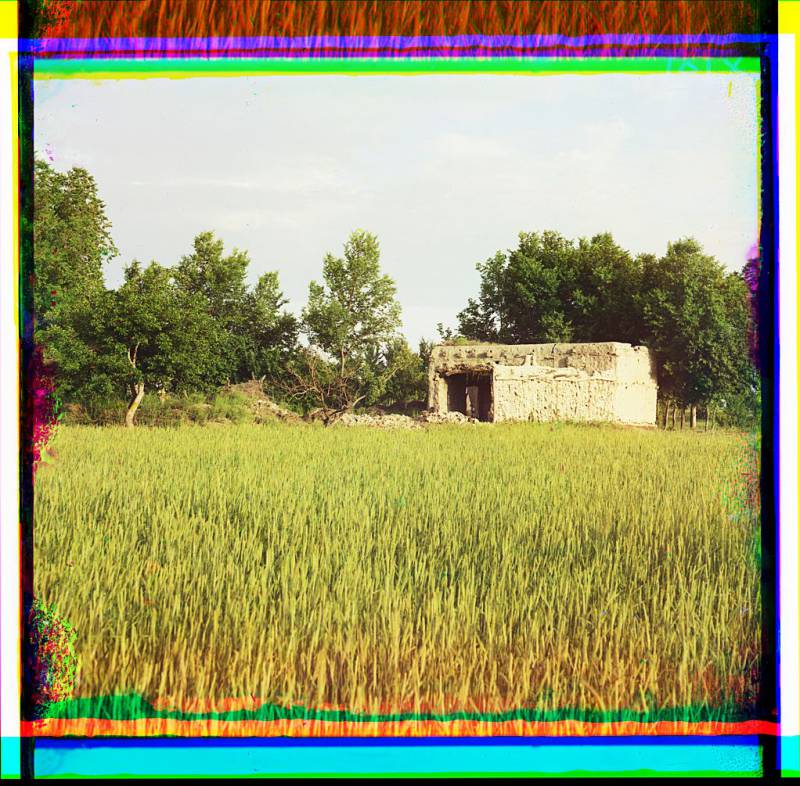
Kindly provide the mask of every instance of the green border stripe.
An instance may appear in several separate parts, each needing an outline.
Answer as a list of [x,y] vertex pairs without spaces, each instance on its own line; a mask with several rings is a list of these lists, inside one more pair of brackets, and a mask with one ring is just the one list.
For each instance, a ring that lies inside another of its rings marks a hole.
[[483,73],[506,74],[522,74],[671,73],[730,73],[737,72],[758,73],[760,69],[759,59],[750,57],[734,58],[680,58],[676,57],[624,58],[587,58],[573,57],[551,58],[530,57],[523,58],[405,59],[377,58],[187,58],[107,59],[103,58],[71,59],[37,59],[34,65],[34,76],[38,79],[69,78],[111,79],[118,78],[175,78],[297,74],[401,74],[406,75],[439,73],[456,74]]

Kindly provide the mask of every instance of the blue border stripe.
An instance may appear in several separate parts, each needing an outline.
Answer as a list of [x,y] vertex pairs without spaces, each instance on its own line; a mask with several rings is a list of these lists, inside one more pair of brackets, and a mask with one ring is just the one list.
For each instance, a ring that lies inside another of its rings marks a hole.
[[686,741],[667,746],[648,744],[608,744],[600,741],[569,746],[535,742],[524,745],[458,746],[440,745],[392,745],[304,746],[301,755],[296,748],[256,745],[228,746],[209,740],[204,746],[156,747],[148,745],[108,744],[98,745],[95,741],[73,740],[70,745],[47,746],[37,742],[35,757],[36,777],[115,775],[142,777],[173,774],[215,776],[242,776],[341,773],[354,775],[420,773],[495,773],[509,775],[525,773],[552,775],[581,772],[653,772],[669,774],[701,772],[755,776],[761,774],[761,751],[757,744],[697,744]]
[[95,748],[136,748],[141,749],[199,747],[213,746],[220,749],[268,747],[302,748],[329,747],[538,747],[579,747],[590,745],[640,747],[695,747],[758,746],[760,738],[756,735],[694,736],[652,736],[614,737],[491,737],[359,738],[350,737],[302,738],[281,737],[265,738],[254,737],[234,738],[198,738],[170,737],[140,738],[128,737],[72,738],[61,737],[37,738],[36,750],[71,750],[79,744],[88,744]]

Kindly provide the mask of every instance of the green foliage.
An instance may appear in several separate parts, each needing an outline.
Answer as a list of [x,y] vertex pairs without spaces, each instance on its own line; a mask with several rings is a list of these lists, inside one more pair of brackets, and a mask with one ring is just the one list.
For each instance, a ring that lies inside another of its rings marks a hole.
[[36,159],[34,166],[34,210],[33,223],[35,260],[34,309],[39,324],[43,328],[52,311],[63,313],[71,308],[75,302],[90,297],[103,289],[102,265],[117,254],[110,232],[111,226],[105,212],[105,205],[99,197],[95,180],[84,168],[73,168],[65,173],[56,172],[46,161]]
[[144,269],[135,261],[125,270],[125,282],[113,295],[113,307],[106,323],[107,330],[125,350],[129,363],[127,378],[130,388],[138,381],[144,381],[146,389],[180,392],[192,390],[210,391],[225,382],[225,362],[226,336],[223,326],[208,313],[201,294],[182,290],[174,283],[172,270],[153,263]]
[[[243,423],[254,422],[253,414],[248,398],[239,392],[224,389],[212,394],[193,392],[163,396],[151,393],[144,395],[136,417],[139,426],[170,427],[193,424],[220,423]],[[124,420],[127,404],[123,399],[94,399],[89,407],[68,407],[63,421],[68,425],[120,425]]]
[[583,341],[637,341],[641,326],[635,320],[634,302],[640,276],[637,261],[615,243],[608,233],[573,243],[554,231],[541,233],[520,233],[518,247],[506,253],[500,252],[476,266],[482,277],[478,300],[469,299],[467,307],[458,315],[460,334],[474,340],[515,343],[537,343]]
[[299,328],[298,320],[290,313],[284,310],[287,301],[280,289],[277,272],[271,271],[261,276],[252,292],[246,294],[242,307],[242,324],[239,361],[234,377],[235,381],[243,381],[253,378],[265,378],[268,388],[281,378],[287,363],[296,353]]
[[425,399],[427,394],[427,365],[418,353],[413,352],[404,338],[399,337],[386,344],[367,367],[364,383],[367,394],[365,400],[365,404],[398,405]]
[[573,243],[555,232],[521,233],[517,249],[499,253],[476,266],[481,275],[480,293],[458,316],[458,334],[440,327],[440,336],[451,343],[466,339],[480,341],[525,343],[618,341],[649,346],[657,354],[660,395],[685,406],[717,404],[741,426],[757,417],[756,404],[757,374],[748,352],[748,332],[752,327],[747,288],[743,275],[729,274],[691,238],[672,243],[662,258],[644,254],[634,258],[617,245],[608,232]]
[[[303,328],[313,349],[323,353],[335,369],[335,383],[328,392],[328,400],[318,391],[315,396],[322,406],[351,406],[358,401],[376,394],[385,380],[380,372],[376,373],[382,355],[386,355],[400,325],[400,307],[395,298],[396,290],[394,282],[380,271],[380,251],[377,237],[362,230],[353,231],[344,248],[344,256],[339,258],[327,253],[323,263],[323,284],[312,281],[309,286],[308,304],[303,310]],[[307,359],[308,363],[319,365],[319,359]]]
[[210,313],[228,327],[236,323],[240,318],[241,305],[245,297],[247,289],[245,281],[249,260],[247,253],[234,249],[230,255],[223,257],[223,241],[215,238],[213,232],[206,231],[199,234],[194,239],[192,253],[182,257],[174,272],[176,285],[179,290],[189,294],[200,295],[204,298]]
[[[146,268],[135,260],[126,269],[124,283],[116,290],[105,290],[97,264],[91,271],[101,278],[92,286],[73,275],[73,283],[81,293],[53,307],[36,335],[46,349],[46,359],[55,366],[59,394],[65,402],[82,404],[82,417],[98,416],[103,422],[116,407],[108,402],[133,397],[141,383],[146,391],[210,393],[229,381],[235,382],[258,377],[277,379],[297,346],[297,319],[281,309],[286,303],[274,272],[263,274],[252,291],[246,288],[247,253],[236,250],[225,258],[222,244],[209,231],[196,237],[192,254],[183,257],[176,268],[166,268],[152,261]],[[42,267],[47,271],[55,268],[45,260]]]
[[108,351],[109,345],[103,324],[106,292],[103,281],[103,265],[117,253],[110,233],[111,227],[93,177],[83,168],[74,168],[65,173],[57,172],[47,162],[36,159],[34,167],[34,271],[33,302],[35,317],[35,339],[42,345],[44,362],[57,367],[57,392],[63,401],[81,401],[88,405],[115,395],[118,387],[120,368]]
[[212,401],[209,416],[211,420],[220,421],[225,421],[233,423],[245,423],[253,420],[249,402],[246,396],[237,391],[226,391],[216,395]]
[[670,244],[666,255],[659,259],[647,259],[644,264],[641,293],[639,301],[646,339],[658,353],[660,362],[659,383],[679,402],[690,405],[708,402],[716,395],[737,391],[753,379],[754,374],[747,374],[750,364],[747,342],[749,311],[746,286],[741,276],[727,274],[716,260],[702,253],[700,245],[695,240],[687,239]]
[[215,238],[214,232],[202,232],[194,238],[192,254],[183,256],[174,271],[175,290],[196,306],[195,319],[202,313],[215,327],[218,333],[215,347],[219,369],[219,377],[223,380],[235,377],[239,359],[244,349],[247,316],[244,307],[247,291],[245,279],[249,262],[247,253],[235,249],[227,257],[223,256],[223,241]]
[[56,368],[56,381],[60,397],[67,403],[79,403],[89,410],[102,406],[105,401],[125,395],[128,364],[124,348],[108,330],[108,320],[113,311],[113,292],[98,290],[85,298],[74,301],[69,309],[59,309],[58,316],[48,320],[46,327],[37,330],[36,338],[43,346],[46,360]]

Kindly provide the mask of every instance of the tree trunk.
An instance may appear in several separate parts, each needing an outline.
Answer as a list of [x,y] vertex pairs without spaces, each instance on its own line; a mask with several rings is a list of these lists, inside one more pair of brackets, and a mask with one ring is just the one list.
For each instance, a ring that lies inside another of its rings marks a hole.
[[694,430],[697,425],[697,407],[693,404],[690,409],[690,428]]
[[672,414],[672,430],[676,430],[676,425],[677,405],[673,403]]
[[664,430],[667,430],[669,421],[669,416],[671,400],[667,400],[665,403],[664,418]]
[[680,422],[680,426],[681,430],[683,430],[685,421],[685,406],[681,406]]
[[143,398],[145,390],[144,382],[138,382],[135,387],[135,395],[129,406],[126,414],[125,423],[127,427],[132,428],[134,425],[134,418],[136,413]]

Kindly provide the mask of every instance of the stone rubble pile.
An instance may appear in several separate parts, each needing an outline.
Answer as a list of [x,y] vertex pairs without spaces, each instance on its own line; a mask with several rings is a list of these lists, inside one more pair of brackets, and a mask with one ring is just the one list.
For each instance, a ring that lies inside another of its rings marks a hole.
[[421,428],[428,424],[471,424],[478,423],[478,420],[457,412],[438,413],[426,412],[415,418],[398,414],[389,414],[377,415],[364,413],[360,414],[346,413],[336,420],[335,424],[349,427],[356,426],[366,426],[387,429],[410,428]]
[[445,424],[449,423],[460,424],[470,423],[473,424],[481,422],[477,419],[465,415],[459,412],[450,411],[445,413],[429,412],[423,413],[419,418],[421,422],[436,424]]
[[284,422],[293,423],[299,423],[302,419],[300,416],[293,412],[280,406],[270,399],[258,399],[253,402],[253,410],[257,418],[264,419],[276,419]]
[[420,424],[415,420],[408,416],[396,414],[377,415],[346,413],[336,420],[336,425],[351,426],[368,426],[387,429],[406,428],[419,428]]

